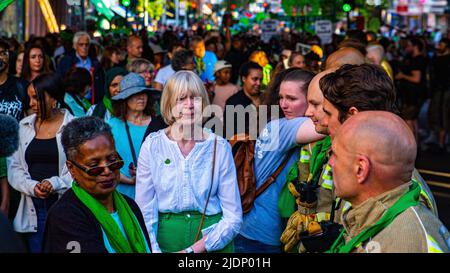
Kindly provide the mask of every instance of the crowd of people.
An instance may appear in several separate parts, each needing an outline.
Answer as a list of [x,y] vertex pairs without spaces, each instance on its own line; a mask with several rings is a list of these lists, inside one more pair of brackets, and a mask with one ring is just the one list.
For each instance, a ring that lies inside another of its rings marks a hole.
[[[19,121],[19,148],[12,156],[0,159],[0,211],[11,219],[13,228],[28,252],[143,253],[174,252],[183,253],[224,252],[230,253],[331,252],[450,252],[449,232],[439,219],[437,206],[430,189],[415,168],[417,149],[450,152],[450,79],[446,74],[450,69],[450,39],[444,38],[434,45],[425,36],[405,35],[390,39],[372,32],[349,30],[345,36],[333,35],[332,43],[323,46],[317,36],[286,32],[264,44],[258,35],[250,33],[231,34],[229,21],[220,31],[199,29],[195,32],[169,28],[149,39],[145,31],[124,36],[109,34],[99,38],[88,32],[65,30],[61,33],[32,38],[21,44],[11,38],[0,40],[0,112]],[[298,44],[308,45],[308,53],[299,49]]]

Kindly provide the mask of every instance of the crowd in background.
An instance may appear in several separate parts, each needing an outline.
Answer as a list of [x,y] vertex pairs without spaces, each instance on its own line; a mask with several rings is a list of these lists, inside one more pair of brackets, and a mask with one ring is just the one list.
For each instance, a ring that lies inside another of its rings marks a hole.
[[[339,63],[354,63],[346,59],[362,58],[363,62],[377,65],[387,74],[395,88],[395,110],[411,129],[419,149],[450,153],[450,61],[450,40],[445,37],[436,42],[429,34],[398,32],[393,37],[385,37],[379,33],[350,30],[343,35],[333,34],[331,43],[323,45],[319,37],[308,33],[284,32],[264,43],[257,34],[249,32],[230,35],[231,22],[225,21],[222,29],[207,31],[199,27],[196,31],[167,27],[150,38],[145,30],[125,36],[110,33],[100,37],[93,37],[92,33],[65,30],[58,34],[50,33],[43,37],[33,37],[22,43],[10,37],[0,40],[0,113],[9,115],[21,122],[19,150],[9,159],[2,158],[0,210],[14,220],[14,229],[23,236],[29,251],[42,253],[44,240],[52,241],[51,235],[62,231],[54,226],[75,224],[69,220],[55,216],[63,208],[54,209],[51,228],[45,226],[50,209],[67,189],[74,188],[71,196],[63,200],[67,203],[76,196],[100,219],[102,214],[91,203],[85,192],[95,195],[108,188],[107,181],[102,181],[104,188],[90,191],[90,182],[79,172],[92,173],[95,169],[85,165],[78,166],[78,160],[88,158],[89,143],[94,143],[107,153],[112,145],[117,154],[108,155],[111,172],[119,170],[117,190],[127,198],[114,197],[114,201],[134,215],[129,223],[120,218],[123,233],[139,242],[137,249],[112,236],[117,230],[105,228],[103,222],[95,238],[85,237],[86,241],[104,239],[107,251],[127,250],[175,252],[190,246],[193,252],[216,251],[250,251],[258,249],[275,250],[285,225],[280,217],[260,212],[276,208],[276,202],[254,203],[259,212],[250,211],[243,220],[232,152],[228,143],[229,137],[239,133],[249,133],[251,125],[258,127],[258,141],[264,142],[264,133],[272,127],[257,123],[250,109],[245,115],[245,128],[237,127],[239,117],[227,115],[226,106],[249,106],[258,115],[258,107],[264,105],[280,107],[280,134],[284,137],[278,151],[255,157],[255,173],[260,184],[275,171],[291,147],[320,140],[319,132],[306,119],[297,119],[305,115],[304,105],[291,108],[286,102],[300,95],[305,102],[309,84],[315,75]],[[176,121],[187,122],[183,107],[178,117],[169,112],[174,108],[192,101],[201,96],[204,107],[210,103],[221,107],[223,114],[217,117],[224,125],[234,118],[234,130],[211,128],[213,133],[202,132],[203,143],[177,141]],[[64,141],[63,127],[79,117],[96,116],[106,123],[88,120],[77,125],[91,128],[76,141],[76,128],[71,128],[73,144],[68,135]],[[178,235],[177,230],[197,229],[204,208],[207,213],[205,237],[191,246],[192,231]],[[292,82],[301,87],[303,96],[288,90]],[[265,232],[256,230],[251,218],[257,223],[266,226]],[[63,251],[47,242],[46,251]],[[138,234],[129,235],[127,229],[140,227]],[[292,165],[297,159],[290,154],[285,164]],[[280,185],[276,190],[268,190],[263,198],[282,190]],[[348,54],[333,54],[340,50],[352,48]],[[216,182],[211,199],[207,191]],[[95,126],[105,138],[99,140]],[[77,152],[67,154],[71,144]],[[262,239],[250,241],[249,234]],[[176,185],[169,185],[167,181],[177,181]],[[76,186],[72,186],[72,180],[79,180]],[[187,225],[182,221],[193,218]],[[203,206],[208,199],[208,210]],[[287,169],[281,177],[285,180]],[[91,251],[100,250],[92,246]]]

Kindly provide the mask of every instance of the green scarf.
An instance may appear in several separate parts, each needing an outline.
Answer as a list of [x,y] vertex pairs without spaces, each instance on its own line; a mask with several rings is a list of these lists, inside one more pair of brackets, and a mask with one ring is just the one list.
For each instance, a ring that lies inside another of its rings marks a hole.
[[83,97],[82,99],[81,97],[81,100],[82,106],[85,112],[87,112],[92,105],[87,99]]
[[[289,191],[287,185],[290,183],[295,183],[299,176],[299,172],[297,162],[294,162],[289,169],[286,178],[286,182],[280,194],[280,197],[278,203],[278,208],[281,216],[286,218],[291,216],[295,211],[295,199]],[[311,177],[318,179],[314,182],[317,183],[320,177],[316,175],[318,174],[320,175],[323,165],[327,162],[328,158],[327,153],[331,146],[331,138],[332,137],[328,136],[320,141],[316,143],[312,151],[311,157],[310,170]]]
[[203,57],[194,57],[196,68],[197,74],[199,75],[204,71],[206,71],[206,66],[203,60]]
[[397,216],[410,207],[415,206],[419,204],[420,188],[417,182],[413,182],[408,192],[403,195],[394,205],[387,210],[379,221],[373,225],[367,228],[360,233],[352,239],[347,243],[345,242],[344,233],[346,232],[344,228],[341,233],[327,253],[349,253],[355,248],[361,245],[365,241],[370,238],[373,237],[390,224]]
[[105,96],[103,98],[103,103],[106,108],[111,113],[113,113],[112,104],[110,98],[109,98]]
[[140,226],[133,213],[130,207],[122,195],[115,190],[113,193],[113,202],[126,233],[126,238],[123,234],[118,225],[104,206],[97,201],[74,181],[72,184],[72,190],[81,202],[89,208],[101,225],[106,234],[109,241],[113,249],[118,253],[147,253],[145,239],[141,231]]

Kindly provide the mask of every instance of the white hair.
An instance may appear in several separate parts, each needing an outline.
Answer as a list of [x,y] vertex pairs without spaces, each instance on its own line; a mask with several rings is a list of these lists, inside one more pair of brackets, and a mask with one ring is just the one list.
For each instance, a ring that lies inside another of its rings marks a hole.
[[378,44],[370,44],[372,45],[368,45],[366,48],[367,51],[377,51],[379,55],[383,60],[385,53],[385,51],[382,45]]
[[80,38],[85,37],[89,38],[88,39],[89,45],[91,42],[91,41],[90,37],[88,33],[83,31],[79,31],[81,32],[76,32],[73,38],[73,44],[74,48],[75,46],[78,42]]

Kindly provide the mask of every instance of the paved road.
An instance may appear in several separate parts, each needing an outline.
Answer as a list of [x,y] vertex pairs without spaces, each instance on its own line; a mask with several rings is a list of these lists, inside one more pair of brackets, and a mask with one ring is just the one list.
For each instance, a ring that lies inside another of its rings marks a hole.
[[436,200],[439,217],[446,227],[450,229],[450,153],[428,152],[419,152],[416,161],[416,167],[427,182]]

